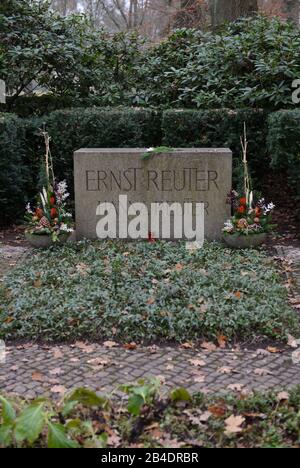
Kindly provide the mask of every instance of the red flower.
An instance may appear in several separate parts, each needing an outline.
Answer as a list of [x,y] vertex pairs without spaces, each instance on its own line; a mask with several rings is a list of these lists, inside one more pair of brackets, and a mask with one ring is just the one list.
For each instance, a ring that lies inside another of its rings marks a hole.
[[56,202],[55,197],[53,196],[50,197],[50,202],[51,206],[54,206]]
[[247,201],[245,197],[241,198],[240,199],[240,205],[246,205],[247,203]]
[[44,215],[43,210],[41,208],[37,208],[36,211],[36,215],[39,219],[43,219],[42,218]]
[[240,214],[244,214],[246,211],[246,207],[244,206],[240,206],[238,209],[238,213]]
[[57,212],[56,208],[52,208],[50,211],[50,215],[52,219],[56,218],[57,216]]
[[148,235],[148,242],[153,243],[155,242],[155,239],[152,232],[149,232]]
[[260,208],[256,207],[255,209],[255,213],[256,217],[260,217],[262,213]]

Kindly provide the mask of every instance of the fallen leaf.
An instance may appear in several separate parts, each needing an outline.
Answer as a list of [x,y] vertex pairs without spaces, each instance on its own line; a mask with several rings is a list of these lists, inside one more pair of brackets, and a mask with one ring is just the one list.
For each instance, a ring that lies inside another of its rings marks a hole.
[[133,342],[127,344],[126,343],[123,347],[128,350],[133,350],[137,349],[137,344]]
[[276,353],[281,353],[284,351],[278,348],[274,347],[272,347],[271,346],[267,348],[267,350],[269,353],[278,354]]
[[99,358],[94,358],[94,359],[87,360],[88,364],[93,364],[91,365],[97,366],[104,367],[108,365],[111,361],[107,359]]
[[224,349],[226,347],[227,339],[224,335],[220,334],[221,335],[218,335],[217,339],[219,346],[219,347]]
[[42,282],[40,278],[38,279],[36,279],[33,284],[35,288],[41,288],[42,284]]
[[237,383],[233,383],[235,384],[231,384],[227,386],[228,389],[233,391],[240,392],[241,392],[244,386],[243,384]]
[[173,370],[174,369],[174,365],[170,364],[169,363],[166,367],[166,370]]
[[61,395],[65,394],[67,390],[66,387],[65,387],[61,385],[57,385],[53,387],[49,390],[53,393],[57,394],[61,394]]
[[215,405],[208,407],[208,412],[212,414],[217,417],[221,418],[222,417],[226,414],[226,407],[219,405]]
[[242,293],[240,291],[236,291],[234,294],[236,298],[240,299],[242,297]]
[[31,378],[32,376],[32,380],[35,381],[41,382],[44,381],[44,376],[39,372],[33,372]]
[[205,376],[200,374],[196,375],[195,374],[194,381],[194,382],[199,383],[203,383],[205,380]]
[[290,396],[288,392],[284,391],[279,393],[278,393],[276,398],[278,402],[290,400],[289,399]]
[[107,348],[111,348],[116,347],[119,345],[116,342],[112,341],[107,341],[103,343],[103,346]]
[[184,267],[182,264],[178,263],[179,264],[176,264],[175,268],[177,271],[181,271]]
[[190,359],[189,362],[193,365],[197,367],[199,366],[201,367],[206,366],[206,362],[202,360],[198,359]]
[[297,349],[300,344],[300,340],[295,338],[291,335],[288,335],[288,346],[289,346],[293,348]]
[[201,344],[201,348],[202,348],[208,351],[212,351],[211,352],[216,350],[217,348],[215,344],[210,342],[204,342]]
[[273,373],[269,370],[264,368],[258,368],[254,370],[254,373],[259,376],[263,376],[270,375]]
[[154,304],[155,302],[155,298],[151,297],[147,300],[147,304],[150,305]]
[[218,369],[217,372],[217,373],[224,374],[230,374],[232,373],[232,369],[229,367],[222,367]]
[[116,447],[120,445],[122,439],[121,438],[117,433],[114,432],[110,434],[107,441],[107,444],[110,446]]
[[191,349],[195,346],[192,344],[193,343],[187,342],[182,344],[181,343],[180,348],[187,349]]
[[62,351],[58,348],[53,348],[52,351],[53,355],[55,359],[58,359],[63,357],[63,355]]
[[88,265],[87,265],[83,263],[80,263],[76,265],[76,269],[79,274],[83,276],[85,276],[90,273],[90,271]]
[[226,427],[225,428],[225,434],[228,435],[234,434],[242,432],[243,429],[241,427],[244,422],[245,422],[245,418],[241,416],[235,416],[233,415],[231,416],[225,420]]
[[93,352],[94,352],[94,346],[92,345],[87,344],[83,342],[76,342],[74,346],[78,348],[83,352],[89,354]]
[[152,354],[154,354],[158,352],[159,348],[158,346],[154,345],[147,347],[147,350]]

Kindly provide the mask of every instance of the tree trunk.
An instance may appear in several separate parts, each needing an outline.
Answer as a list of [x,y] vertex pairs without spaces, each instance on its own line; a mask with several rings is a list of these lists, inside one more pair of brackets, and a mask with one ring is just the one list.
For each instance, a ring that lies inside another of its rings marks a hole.
[[243,16],[247,16],[253,14],[258,11],[258,0],[210,0],[210,5],[212,21],[212,26],[217,26],[227,21],[233,21]]

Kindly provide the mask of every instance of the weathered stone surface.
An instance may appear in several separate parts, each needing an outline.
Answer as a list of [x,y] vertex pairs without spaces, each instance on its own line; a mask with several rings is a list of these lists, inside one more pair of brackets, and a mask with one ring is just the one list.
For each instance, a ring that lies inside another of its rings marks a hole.
[[[96,215],[96,210],[99,203],[109,202],[114,204],[118,210],[120,195],[128,195],[128,207],[133,203],[145,203],[150,212],[151,203],[168,203],[179,202],[183,207],[184,203],[204,203],[205,211],[205,237],[209,240],[216,240],[220,238],[223,224],[230,214],[230,210],[226,202],[226,197],[232,186],[232,152],[228,149],[185,149],[175,150],[170,153],[155,154],[144,160],[145,149],[82,149],[75,152],[74,159],[76,215],[76,230],[78,239],[87,238],[93,239],[97,237],[96,226],[101,217]],[[154,238],[162,238],[161,232],[154,232],[149,225],[149,231],[153,232]],[[127,238],[127,229],[121,225],[126,234],[122,238]],[[121,236],[118,225],[116,238]]]

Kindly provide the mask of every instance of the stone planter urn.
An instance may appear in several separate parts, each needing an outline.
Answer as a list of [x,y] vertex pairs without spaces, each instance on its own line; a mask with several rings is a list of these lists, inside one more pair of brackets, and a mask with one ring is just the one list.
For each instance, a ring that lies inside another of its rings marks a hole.
[[54,243],[50,235],[44,234],[40,235],[38,234],[34,234],[27,232],[25,232],[25,237],[26,239],[32,247],[37,248],[45,249],[51,247],[49,246],[58,245],[62,245],[66,243],[70,237],[69,233],[62,234],[58,236],[58,241]]
[[255,248],[260,246],[265,242],[267,238],[267,234],[265,233],[260,233],[258,234],[254,234],[246,236],[247,235],[229,235],[223,236],[223,240],[227,246],[228,246],[235,249],[242,249]]

